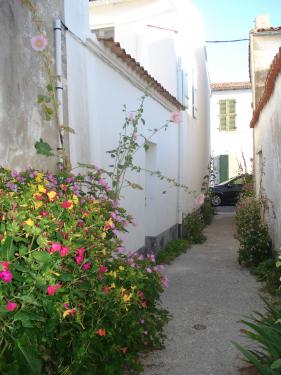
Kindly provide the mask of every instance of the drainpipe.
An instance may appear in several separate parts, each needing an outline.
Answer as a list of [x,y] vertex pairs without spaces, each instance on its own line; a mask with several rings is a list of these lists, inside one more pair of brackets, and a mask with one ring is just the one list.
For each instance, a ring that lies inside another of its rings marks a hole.
[[[59,126],[63,125],[63,97],[62,74],[62,41],[61,43],[62,37],[62,32],[61,21],[58,17],[55,21],[54,25],[55,37],[55,52],[56,74],[56,78],[57,76],[56,85],[56,92],[58,104],[58,112]],[[63,146],[63,140],[59,132],[59,143],[60,147]]]
[[[178,125],[178,143],[177,141],[178,150],[177,181],[180,185],[182,181],[182,133],[183,119],[183,115],[181,111],[180,113],[180,122]],[[182,219],[181,198],[182,194],[181,193],[181,189],[179,186],[177,189],[177,215],[178,231],[178,235],[180,239],[182,236]],[[182,102],[183,96],[183,90],[182,73],[181,60],[179,59],[177,67],[177,97],[180,102]]]

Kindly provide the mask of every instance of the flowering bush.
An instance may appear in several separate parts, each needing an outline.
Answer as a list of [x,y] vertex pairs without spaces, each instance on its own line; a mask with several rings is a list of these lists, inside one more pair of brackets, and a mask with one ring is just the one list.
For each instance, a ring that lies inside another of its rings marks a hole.
[[240,243],[239,252],[239,263],[243,263],[247,266],[256,266],[270,256],[271,252],[271,240],[269,236],[267,227],[262,220],[260,211],[261,209],[259,201],[249,194],[250,195],[242,196],[237,205],[236,221],[237,231],[237,236]]
[[162,328],[167,319],[167,312],[158,305],[160,294],[167,282],[154,262],[154,256],[144,259],[136,255],[125,256],[118,233],[123,231],[132,220],[112,199],[112,192],[98,171],[84,176],[68,175],[64,172],[54,175],[31,170],[20,173],[0,169],[0,315],[1,319],[0,360],[0,374],[80,374],[115,375],[122,374],[125,368],[139,370],[137,354],[146,346],[160,345],[163,338]]

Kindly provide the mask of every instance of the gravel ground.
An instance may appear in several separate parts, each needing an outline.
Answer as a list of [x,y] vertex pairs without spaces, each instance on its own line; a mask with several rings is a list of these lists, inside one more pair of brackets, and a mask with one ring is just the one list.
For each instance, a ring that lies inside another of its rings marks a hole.
[[173,318],[166,327],[167,338],[165,349],[148,354],[143,358],[144,370],[143,375],[237,375],[244,364],[240,354],[231,342],[236,341],[247,343],[240,335],[239,330],[242,326],[238,321],[253,311],[263,311],[263,305],[258,292],[260,286],[248,270],[241,268],[237,262],[238,241],[234,239],[234,212],[219,212],[215,217],[212,224],[206,228],[207,241],[200,245],[195,245],[186,253],[177,258],[171,266],[167,266],[166,273],[170,281],[170,286],[164,294],[163,299],[164,306],[172,313]]

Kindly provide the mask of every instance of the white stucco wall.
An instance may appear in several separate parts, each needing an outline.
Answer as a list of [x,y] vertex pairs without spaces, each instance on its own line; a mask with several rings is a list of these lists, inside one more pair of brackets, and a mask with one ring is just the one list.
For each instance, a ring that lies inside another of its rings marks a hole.
[[[70,138],[71,159],[73,166],[78,162],[93,163],[105,169],[112,162],[106,151],[116,147],[118,136],[124,120],[123,105],[126,104],[128,111],[133,111],[138,107],[140,98],[143,94],[142,90],[134,85],[134,72],[130,82],[116,67],[113,62],[118,58],[113,54],[107,53],[111,60],[111,65],[104,61],[102,45],[94,40],[84,45],[78,40],[68,33],[67,38],[67,65],[68,89],[69,125],[76,130],[76,134]],[[135,219],[138,226],[129,228],[125,243],[128,250],[136,250],[145,245],[145,236],[157,236],[177,223],[177,190],[168,186],[164,181],[160,181],[143,172],[139,174],[129,175],[128,179],[141,185],[145,189],[140,191],[127,189],[123,191],[123,198],[121,203]],[[152,139],[153,145],[147,154],[143,149],[136,155],[135,164],[155,170],[160,169],[164,175],[175,178],[177,177],[178,150],[177,146],[178,138],[178,126],[172,123],[167,131],[160,133]],[[169,119],[171,110],[175,110],[172,105],[169,109],[165,103],[161,104],[151,97],[145,100],[144,115],[147,128],[154,129],[162,125]],[[66,12],[66,22],[69,26],[74,22],[78,22],[74,9],[70,12]],[[123,68],[130,69],[123,64]],[[83,36],[84,30],[79,34]]]
[[[149,73],[159,81],[168,91],[177,97],[177,66],[180,59],[182,68],[188,76],[187,84],[188,88],[189,105],[183,116],[183,122],[180,136],[182,147],[180,152],[183,162],[181,168],[182,182],[196,193],[189,195],[181,191],[181,209],[185,214],[194,207],[194,196],[200,192],[202,179],[206,174],[210,151],[209,112],[209,100],[210,92],[204,45],[204,31],[201,16],[190,0],[177,0],[172,2],[167,0],[140,0],[111,4],[91,3],[90,8],[90,28],[97,29],[108,27],[114,27],[115,40],[119,42],[123,48],[147,69]],[[192,85],[197,86],[197,109],[196,118],[193,117],[192,108]]]
[[[249,126],[252,115],[252,110],[251,106],[252,98],[252,93],[250,89],[242,89],[238,90],[233,90],[213,91],[211,99],[211,147],[212,155],[218,160],[219,155],[229,155],[230,164],[229,167],[229,178],[236,176],[238,173],[239,163],[241,164],[245,172],[251,173],[252,169],[253,147],[253,133]],[[219,100],[226,100],[228,99],[232,99],[236,100],[236,130],[230,131],[220,131],[219,128],[220,121],[219,114]],[[216,182],[219,182],[219,166],[216,162],[216,172],[217,178]],[[244,155],[247,170],[245,171],[243,156]]]
[[[261,194],[265,195],[268,200],[269,211],[267,217],[271,236],[273,240],[275,248],[279,249],[281,245],[281,191],[280,187],[281,177],[281,145],[280,141],[281,137],[281,74],[279,74],[275,84],[275,88],[271,97],[261,113],[259,119],[254,128],[255,150],[255,171],[257,195]],[[263,187],[260,192],[260,185]]]

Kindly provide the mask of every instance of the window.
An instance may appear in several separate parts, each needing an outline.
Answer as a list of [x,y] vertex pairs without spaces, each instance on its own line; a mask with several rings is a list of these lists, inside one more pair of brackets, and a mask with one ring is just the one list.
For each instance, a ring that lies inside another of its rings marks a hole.
[[197,97],[198,93],[197,86],[197,71],[195,67],[192,72],[192,110],[193,118],[196,118],[197,116]]
[[188,79],[188,75],[182,68],[181,61],[179,58],[178,65],[177,86],[177,97],[180,102],[188,109],[189,105],[189,101],[188,86],[189,84]]
[[233,99],[230,99],[226,100],[220,100],[219,103],[219,113],[220,123],[219,130],[224,131],[229,131],[236,130],[236,112],[235,114],[236,108],[236,101]]

